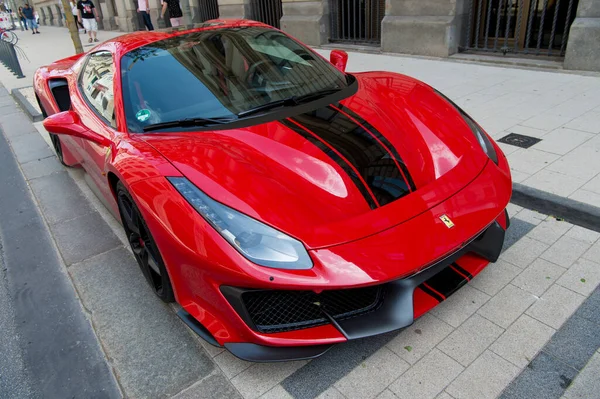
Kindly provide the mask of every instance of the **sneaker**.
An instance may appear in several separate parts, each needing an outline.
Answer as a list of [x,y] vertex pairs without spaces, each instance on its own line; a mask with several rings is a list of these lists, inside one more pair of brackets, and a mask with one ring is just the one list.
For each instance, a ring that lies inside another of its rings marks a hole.
[[95,40],[94,38],[94,42],[98,42],[100,41],[96,38]]
[[93,39],[91,38],[89,38],[88,41],[88,43],[92,43]]

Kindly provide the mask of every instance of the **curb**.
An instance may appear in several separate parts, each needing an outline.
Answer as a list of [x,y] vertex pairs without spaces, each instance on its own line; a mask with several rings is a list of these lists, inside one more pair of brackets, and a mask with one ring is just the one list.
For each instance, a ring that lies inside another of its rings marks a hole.
[[566,198],[517,183],[513,183],[513,192],[510,202],[531,210],[561,218],[571,223],[600,233],[600,207],[594,206],[574,200]]
[[38,122],[44,119],[41,113],[37,111],[20,91],[23,87],[21,88],[16,88],[11,90],[11,94],[14,99],[18,104],[24,111],[32,122]]

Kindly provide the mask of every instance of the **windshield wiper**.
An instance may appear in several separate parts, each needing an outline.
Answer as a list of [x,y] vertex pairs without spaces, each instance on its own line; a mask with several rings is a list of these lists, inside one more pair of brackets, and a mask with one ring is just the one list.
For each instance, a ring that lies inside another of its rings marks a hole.
[[297,105],[338,92],[341,88],[327,88],[303,95],[299,96],[293,96],[271,102],[254,107],[242,112],[238,113],[238,117],[241,118],[276,108],[280,107],[289,106],[293,106]]
[[206,126],[222,124],[229,123],[238,119],[235,117],[215,117],[211,118],[189,118],[165,122],[156,123],[143,127],[143,131],[145,132],[176,127],[185,127]]

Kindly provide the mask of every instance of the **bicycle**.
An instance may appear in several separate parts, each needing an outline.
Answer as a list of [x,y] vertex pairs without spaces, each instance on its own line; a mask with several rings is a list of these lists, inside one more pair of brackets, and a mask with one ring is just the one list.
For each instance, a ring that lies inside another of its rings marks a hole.
[[1,40],[11,44],[16,45],[18,41],[18,37],[17,36],[14,32],[1,28],[0,29],[0,38]]

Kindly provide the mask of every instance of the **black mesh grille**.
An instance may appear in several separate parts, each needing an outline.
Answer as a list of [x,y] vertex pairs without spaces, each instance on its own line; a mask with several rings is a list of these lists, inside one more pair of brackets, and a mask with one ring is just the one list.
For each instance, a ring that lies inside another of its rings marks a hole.
[[270,333],[281,332],[317,326],[329,323],[328,318],[324,315],[324,311],[337,320],[341,320],[363,314],[377,309],[383,300],[383,288],[378,286],[354,289],[323,291],[320,295],[310,291],[248,291],[242,294],[242,298],[247,311],[257,329],[261,332]]

